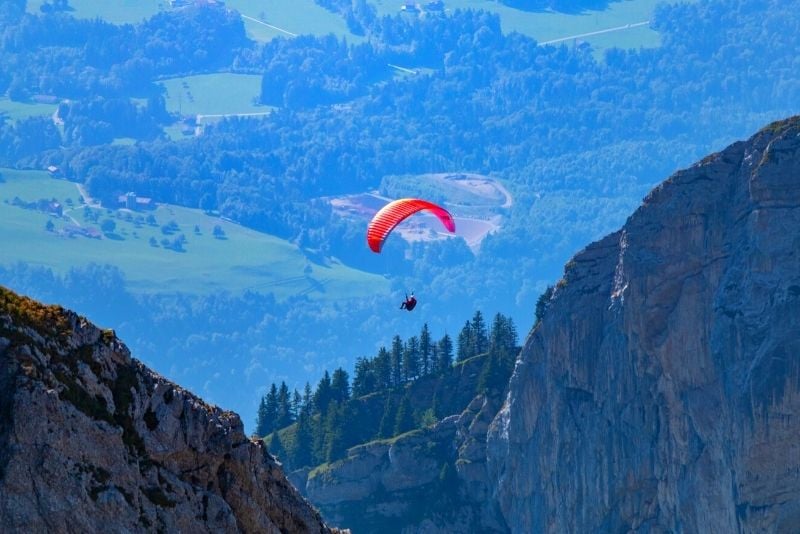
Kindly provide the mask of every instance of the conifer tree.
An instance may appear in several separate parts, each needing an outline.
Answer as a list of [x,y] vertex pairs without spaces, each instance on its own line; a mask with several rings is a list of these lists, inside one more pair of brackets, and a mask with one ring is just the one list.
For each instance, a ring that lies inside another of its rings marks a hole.
[[458,343],[457,356],[457,361],[463,361],[475,355],[472,328],[471,322],[467,321],[459,334],[457,342]]
[[403,383],[402,363],[403,353],[403,343],[399,335],[395,335],[392,341],[392,345],[390,357],[392,377],[392,384],[394,387]]
[[452,341],[448,334],[445,334],[438,343],[438,362],[437,366],[440,372],[447,372],[452,368],[453,356],[453,346]]
[[262,430],[264,436],[270,433],[275,429],[278,413],[278,393],[276,385],[272,383],[269,391],[265,398],[264,423]]
[[284,428],[293,422],[291,412],[291,398],[288,387],[283,380],[278,390],[278,402],[277,415],[275,425],[275,429],[279,429]]
[[472,345],[472,355],[479,355],[485,353],[488,349],[488,338],[486,325],[481,312],[477,310],[474,315],[471,323]]
[[302,409],[298,417],[294,445],[294,449],[292,452],[292,467],[299,468],[312,465],[312,457],[313,431],[311,421],[311,416],[308,409]]
[[291,406],[291,413],[293,421],[297,420],[302,409],[303,404],[303,400],[301,395],[296,388],[293,392]]
[[416,336],[412,336],[407,342],[404,347],[403,354],[403,374],[406,381],[415,380],[419,375],[419,370],[420,366],[419,357],[419,341]]
[[431,338],[427,323],[424,323],[419,340],[420,368],[421,375],[424,376],[432,372],[433,368],[431,344]]
[[326,369],[323,377],[320,381],[314,395],[314,404],[317,411],[319,413],[324,417],[326,415],[328,407],[332,399],[331,384],[331,379]]
[[262,438],[268,434],[269,422],[266,404],[266,399],[262,395],[257,413],[256,426],[255,434],[260,438]]
[[350,393],[349,374],[341,367],[335,370],[332,377],[331,386],[331,396],[332,400],[339,403],[343,403],[350,399]]
[[352,390],[352,395],[355,398],[367,395],[375,391],[377,384],[374,362],[366,358],[360,357],[356,359],[354,370],[354,376]]
[[376,387],[381,390],[389,389],[392,385],[392,375],[391,356],[385,347],[381,347],[376,357],[373,361],[376,379]]

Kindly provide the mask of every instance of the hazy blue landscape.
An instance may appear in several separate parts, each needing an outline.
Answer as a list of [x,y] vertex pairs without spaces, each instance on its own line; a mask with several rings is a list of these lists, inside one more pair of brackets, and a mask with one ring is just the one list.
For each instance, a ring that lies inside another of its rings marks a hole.
[[[28,2],[11,0],[0,6],[0,94],[0,224],[0,283],[41,299],[69,306],[118,333],[144,362],[221,406],[236,410],[254,431],[258,405],[271,384],[284,381],[293,392],[340,366],[352,375],[357,358],[372,358],[397,335],[407,340],[427,324],[434,338],[457,335],[478,309],[489,319],[500,313],[512,319],[523,338],[533,324],[537,298],[560,278],[563,264],[585,244],[620,226],[651,188],[674,171],[800,108],[798,8],[797,2],[707,1],[676,4],[634,0],[575,3],[565,10],[559,2],[444,2],[444,10],[400,11],[401,3],[357,1],[193,3],[173,10],[167,2]],[[366,219],[337,208],[337,200],[361,196],[434,196],[465,221],[485,221],[489,234],[465,222],[478,241],[459,234],[450,239],[390,239],[379,256],[365,245]],[[482,191],[442,189],[436,176],[476,175],[500,185],[510,196],[476,210]],[[397,310],[405,292],[413,290],[421,302],[412,315]],[[152,204],[127,206],[118,199],[130,192]]]

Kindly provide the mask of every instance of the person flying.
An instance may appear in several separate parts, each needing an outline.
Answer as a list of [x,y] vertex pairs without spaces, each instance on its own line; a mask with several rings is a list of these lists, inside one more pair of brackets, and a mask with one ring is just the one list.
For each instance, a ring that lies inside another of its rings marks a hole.
[[417,303],[417,301],[412,291],[410,296],[406,293],[406,298],[404,302],[401,303],[400,309],[404,309],[408,311],[412,311]]

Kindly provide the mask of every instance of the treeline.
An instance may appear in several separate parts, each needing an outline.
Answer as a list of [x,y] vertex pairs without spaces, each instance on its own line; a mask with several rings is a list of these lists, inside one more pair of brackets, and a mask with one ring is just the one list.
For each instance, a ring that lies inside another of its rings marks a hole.
[[214,5],[161,12],[137,25],[116,25],[97,19],[78,19],[59,10],[35,15],[19,10],[16,0],[0,9],[0,15],[9,23],[4,27],[0,44],[0,62],[7,67],[0,72],[0,93],[7,92],[11,100],[24,100],[39,94],[73,98],[93,96],[123,96],[152,94],[155,90],[152,81],[155,76],[179,75],[230,67],[239,48],[249,46],[241,17],[236,13]]
[[[426,323],[418,334],[403,341],[399,335],[394,336],[390,348],[381,347],[374,358],[357,358],[351,386],[349,373],[339,367],[331,375],[326,371],[314,390],[307,382],[303,392],[290,392],[284,381],[278,387],[274,382],[261,400],[256,421],[256,436],[269,436],[270,451],[292,468],[315,465],[340,459],[349,447],[372,439],[389,438],[435,422],[444,415],[451,414],[452,404],[436,396],[414,393],[414,386],[426,380],[446,381],[453,372],[454,347],[450,336],[446,334],[437,341],[432,339]],[[498,312],[488,329],[480,311],[476,311],[472,319],[466,322],[457,339],[456,366],[481,356],[479,376],[467,393],[468,397],[491,390],[496,393],[505,389],[518,349],[516,327],[511,319]],[[462,410],[464,399],[455,406]]]

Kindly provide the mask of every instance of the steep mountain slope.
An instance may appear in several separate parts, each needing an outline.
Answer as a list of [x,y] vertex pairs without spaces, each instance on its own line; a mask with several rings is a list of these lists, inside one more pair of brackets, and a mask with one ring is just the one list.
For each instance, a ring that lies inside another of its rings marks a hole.
[[488,458],[495,496],[512,532],[777,532],[800,531],[800,281],[800,117],[769,125],[746,142],[739,142],[676,174],[654,190],[621,230],[587,247],[569,263],[541,322],[529,335],[515,369],[505,403],[488,433]]
[[238,415],[211,406],[136,362],[112,331],[102,331],[77,315],[57,307],[44,306],[0,287],[0,521],[5,531],[34,532],[132,532],[144,531],[195,532],[331,532],[317,513],[286,480],[279,465],[260,443],[248,440]]

